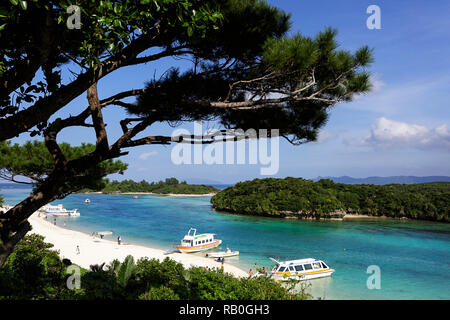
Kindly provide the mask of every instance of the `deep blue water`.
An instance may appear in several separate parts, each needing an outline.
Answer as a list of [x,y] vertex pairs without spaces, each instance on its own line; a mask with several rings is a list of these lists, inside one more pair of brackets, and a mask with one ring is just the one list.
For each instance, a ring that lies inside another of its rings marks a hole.
[[[387,219],[376,219],[352,221],[304,221],[249,217],[217,212],[211,209],[208,197],[168,197],[148,195],[135,199],[127,195],[75,194],[54,203],[63,203],[67,209],[78,208],[82,216],[77,218],[58,218],[57,223],[62,225],[65,220],[68,228],[89,233],[95,231],[112,230],[125,241],[167,249],[180,240],[190,227],[196,227],[199,233],[208,232],[216,233],[223,241],[223,245],[241,251],[240,256],[227,260],[246,269],[254,268],[254,264],[270,267],[271,263],[268,257],[282,259],[295,259],[311,257],[322,259],[336,271],[331,278],[310,281],[311,291],[315,296],[330,299],[450,299],[450,224],[415,221],[403,221]],[[366,272],[369,265],[378,265],[381,271],[381,290],[369,290],[365,284],[369,276]],[[25,189],[4,188],[0,191],[9,205],[19,202],[29,191]],[[92,201],[88,205],[83,202],[87,197]]]

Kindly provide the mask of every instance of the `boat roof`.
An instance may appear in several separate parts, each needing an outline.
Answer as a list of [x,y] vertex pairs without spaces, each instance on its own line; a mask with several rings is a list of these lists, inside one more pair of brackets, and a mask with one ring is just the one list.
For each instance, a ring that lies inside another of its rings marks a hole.
[[205,237],[217,235],[213,233],[205,233],[203,234],[199,234],[194,236],[190,235],[185,235],[184,239],[197,239]]
[[311,258],[306,258],[305,259],[301,259],[286,261],[282,261],[278,263],[281,265],[294,265],[308,263],[317,262],[322,260]]

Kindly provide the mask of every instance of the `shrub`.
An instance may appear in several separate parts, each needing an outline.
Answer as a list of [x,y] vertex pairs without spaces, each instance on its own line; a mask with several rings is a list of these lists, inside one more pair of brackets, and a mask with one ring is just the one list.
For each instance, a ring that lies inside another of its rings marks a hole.
[[167,287],[161,286],[160,287],[154,288],[150,288],[150,290],[139,296],[139,300],[179,300],[180,298],[173,290]]

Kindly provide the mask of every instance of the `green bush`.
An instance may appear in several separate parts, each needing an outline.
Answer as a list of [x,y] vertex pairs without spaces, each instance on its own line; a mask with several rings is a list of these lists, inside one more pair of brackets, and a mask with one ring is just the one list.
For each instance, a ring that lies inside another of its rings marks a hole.
[[[189,270],[189,279],[190,299],[197,300],[303,300],[311,297],[305,293],[305,288],[297,282],[293,282],[290,286],[286,287],[272,279],[267,277],[247,278],[236,278],[229,274],[224,273],[220,270],[215,270],[209,271],[199,267],[194,267]],[[294,291],[294,284],[296,289]]]
[[144,258],[139,260],[138,259],[136,277],[140,285],[140,289],[145,291],[150,288],[163,286],[169,288],[181,297],[188,297],[188,283],[186,279],[186,272],[183,265],[171,259],[167,258],[160,262],[160,260]]
[[178,300],[180,299],[178,295],[171,289],[167,287],[161,286],[160,287],[154,288],[150,288],[150,290],[143,294],[139,295],[139,300]]
[[69,276],[66,272],[69,261],[60,259],[57,252],[49,249],[53,246],[44,242],[42,236],[32,235],[26,237],[18,243],[17,249],[7,260],[5,265],[0,270],[0,299],[64,299],[87,300],[107,299],[112,300],[136,299],[149,300],[175,300],[179,299],[192,300],[222,300],[226,299],[239,300],[304,299],[309,297],[302,291],[295,293],[269,278],[236,278],[220,270],[208,270],[198,267],[185,269],[182,264],[168,258],[163,261],[152,259],[142,258],[135,263],[133,258],[129,256],[122,262],[115,260],[108,265],[92,265],[89,271],[81,268],[81,289],[68,290],[66,283]]
[[15,251],[9,256],[4,265],[0,270],[0,295],[2,298],[47,299],[56,299],[62,294],[65,289],[63,285],[66,275],[66,267],[60,259],[57,252],[49,249],[54,246],[43,241],[44,237],[34,234],[25,237],[18,243]]

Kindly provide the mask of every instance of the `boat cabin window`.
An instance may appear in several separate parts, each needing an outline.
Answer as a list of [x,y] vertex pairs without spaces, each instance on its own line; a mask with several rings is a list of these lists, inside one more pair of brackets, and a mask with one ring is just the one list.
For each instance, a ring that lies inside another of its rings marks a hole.
[[323,262],[321,262],[323,268],[327,269],[329,267]]
[[183,244],[188,246],[192,246],[192,241],[190,240],[183,240]]
[[278,270],[278,272],[284,272],[286,268],[287,267],[280,267]]
[[289,271],[294,272],[295,271],[293,266],[290,266],[289,269]]
[[302,271],[304,270],[302,265],[297,265],[296,264],[295,269],[297,272]]
[[312,265],[310,264],[305,264],[304,266],[305,270],[311,270],[312,269]]
[[322,267],[320,263],[318,262],[317,262],[313,263],[314,270],[315,269],[321,269]]

